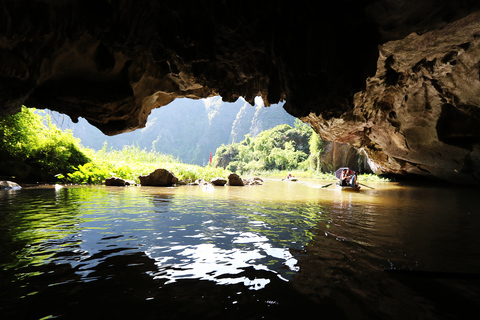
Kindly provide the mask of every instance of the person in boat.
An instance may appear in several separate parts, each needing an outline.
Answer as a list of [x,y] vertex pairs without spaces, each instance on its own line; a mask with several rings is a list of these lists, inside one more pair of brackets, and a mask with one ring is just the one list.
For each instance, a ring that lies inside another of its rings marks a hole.
[[340,185],[342,186],[346,186],[348,185],[349,177],[349,171],[348,169],[344,169],[342,172],[340,180]]
[[286,180],[289,180],[293,177],[291,173],[289,173],[286,178]]
[[352,171],[352,174],[350,180],[350,186],[353,187],[358,188],[359,186],[357,182],[358,173],[356,171]]

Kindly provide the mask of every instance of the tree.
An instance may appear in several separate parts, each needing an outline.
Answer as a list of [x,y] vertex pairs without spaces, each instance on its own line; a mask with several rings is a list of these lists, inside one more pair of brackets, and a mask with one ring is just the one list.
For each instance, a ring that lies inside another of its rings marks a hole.
[[[217,149],[213,162],[214,165],[226,168],[239,170],[242,172],[249,172],[269,170],[289,170],[298,168],[300,164],[307,160],[310,150],[309,140],[313,133],[313,131],[309,125],[297,120],[294,128],[286,124],[277,126],[271,129],[262,132],[255,137],[246,135],[244,140],[238,143],[234,143],[227,146],[223,145]],[[233,155],[230,150],[235,150],[238,152]]]
[[313,132],[309,140],[310,154],[309,159],[310,157],[310,167],[316,171],[318,173],[321,169],[321,154],[322,154],[324,150],[322,149],[323,143],[323,142],[320,138],[320,137],[317,133]]
[[[20,112],[13,115],[5,116],[0,118],[0,153],[5,162],[10,163],[21,163],[25,166],[28,166],[35,176],[36,179],[49,180],[54,180],[54,176],[61,173],[64,174],[74,171],[76,166],[87,163],[90,160],[81,147],[79,139],[74,138],[70,130],[62,131],[53,124],[49,116],[43,112],[35,113],[35,109],[29,109],[23,106]],[[10,168],[6,168],[5,173],[9,175],[15,174],[14,169]]]

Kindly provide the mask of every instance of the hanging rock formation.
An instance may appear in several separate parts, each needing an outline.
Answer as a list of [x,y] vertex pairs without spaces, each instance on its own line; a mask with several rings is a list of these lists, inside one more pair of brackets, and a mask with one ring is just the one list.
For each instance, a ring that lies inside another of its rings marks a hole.
[[345,142],[365,151],[371,161],[371,167],[378,173],[410,174],[436,177],[455,182],[474,183],[480,179],[480,30],[480,11],[441,29],[420,35],[414,33],[401,40],[388,42],[379,48],[380,55],[375,76],[367,79],[366,89],[354,95],[354,108],[337,118],[325,119],[320,115],[311,114],[302,119],[312,124],[325,140]]
[[479,114],[480,80],[479,73],[480,4],[476,1],[357,0],[317,1],[240,1],[191,0],[135,1],[79,0],[33,1],[1,1],[0,8],[0,114],[11,114],[19,111],[21,105],[58,110],[75,120],[82,116],[106,134],[113,135],[143,127],[151,110],[163,106],[180,97],[201,98],[218,95],[231,102],[242,96],[253,105],[254,96],[261,95],[267,105],[286,99],[285,108],[289,113],[310,123],[323,139],[347,143],[365,151],[377,173],[410,174],[440,178],[455,182],[477,184],[480,179]]

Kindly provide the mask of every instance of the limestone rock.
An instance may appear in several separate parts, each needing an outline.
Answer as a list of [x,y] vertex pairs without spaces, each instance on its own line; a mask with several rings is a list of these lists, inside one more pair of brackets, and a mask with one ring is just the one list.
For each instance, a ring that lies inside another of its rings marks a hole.
[[228,185],[231,186],[244,186],[244,183],[242,179],[238,174],[234,173],[230,173],[228,176]]
[[454,182],[478,184],[480,180],[479,85],[479,67],[480,1],[431,0],[418,5],[418,0],[323,1],[321,10],[312,10],[317,2],[309,1],[298,4],[280,1],[243,2],[199,0],[173,1],[122,1],[113,5],[107,1],[19,1],[3,1],[0,11],[0,115],[17,113],[23,105],[55,110],[68,115],[75,121],[81,116],[108,135],[131,131],[145,126],[150,111],[181,97],[196,99],[219,95],[226,101],[233,102],[241,96],[252,105],[256,96],[261,96],[267,106],[285,99],[285,111],[309,123],[326,140],[349,144],[368,155],[372,169],[378,173],[413,174],[444,179]]
[[132,181],[125,180],[121,178],[114,177],[110,177],[105,180],[105,185],[108,186],[126,186],[134,184],[134,182]]
[[479,184],[480,178],[480,99],[480,80],[478,70],[480,47],[478,36],[480,32],[480,11],[439,30],[428,32],[421,35],[412,34],[404,39],[388,42],[381,46],[376,75],[367,80],[366,90],[357,93],[354,98],[354,109],[337,118],[326,119],[321,116],[311,114],[303,119],[311,124],[323,139],[348,143],[367,153],[372,170],[379,174],[415,175],[438,178],[458,183]]
[[216,186],[224,186],[227,182],[227,180],[226,179],[217,177],[213,179],[209,182]]
[[322,171],[327,172],[333,172],[341,167],[348,167],[355,171],[362,173],[372,173],[368,163],[368,158],[366,157],[355,148],[346,143],[328,142],[323,145],[322,147],[324,151],[321,154],[321,167]]
[[198,179],[193,182],[187,184],[193,186],[203,185],[207,183],[204,179]]
[[173,173],[168,170],[164,169],[156,169],[156,170],[148,175],[143,176],[139,176],[141,186],[171,186],[178,183],[178,179],[173,175]]
[[21,189],[21,186],[14,182],[8,181],[0,181],[0,190],[4,189],[8,190],[9,189],[17,190]]
[[252,178],[243,179],[244,186],[245,185],[261,185],[263,184],[263,180],[261,178],[257,177],[250,177]]

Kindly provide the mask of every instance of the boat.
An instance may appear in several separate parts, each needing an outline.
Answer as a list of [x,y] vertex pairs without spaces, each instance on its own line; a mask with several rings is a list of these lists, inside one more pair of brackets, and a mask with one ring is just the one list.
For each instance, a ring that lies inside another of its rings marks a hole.
[[293,177],[292,178],[288,178],[284,180],[287,181],[289,181],[294,182],[298,180],[297,178]]
[[355,192],[360,191],[360,186],[357,185],[356,187],[348,185],[349,186],[342,186],[338,184],[336,184],[337,187],[341,189],[341,191],[351,191]]
[[340,168],[335,171],[335,177],[339,180],[337,184],[336,185],[343,191],[360,191],[360,187],[357,183],[356,186],[346,185],[341,185],[340,182],[342,174],[343,171],[346,170],[350,172],[355,174],[354,171],[347,167],[343,167],[341,168]]

